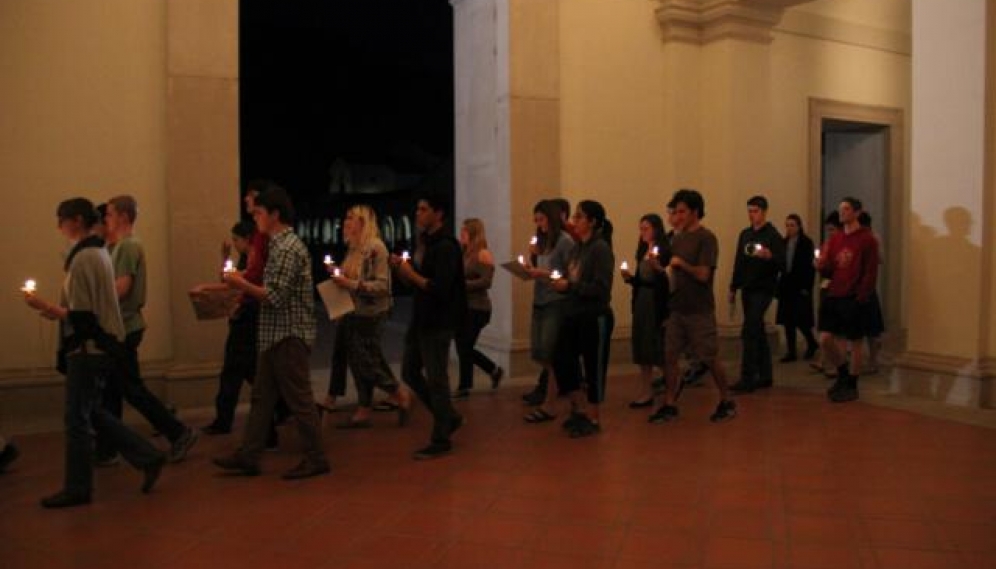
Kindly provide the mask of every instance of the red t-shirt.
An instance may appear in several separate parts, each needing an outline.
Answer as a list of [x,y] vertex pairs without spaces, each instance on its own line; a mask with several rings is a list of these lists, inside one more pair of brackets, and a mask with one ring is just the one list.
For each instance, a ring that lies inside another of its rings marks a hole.
[[[246,280],[258,286],[262,286],[263,282],[264,272],[268,256],[268,248],[269,236],[261,232],[257,231],[251,236],[246,267],[244,274]],[[242,305],[248,305],[254,303],[255,299],[247,294],[243,294],[241,300]]]
[[879,248],[877,240],[869,229],[861,227],[852,232],[838,231],[828,242],[825,249],[825,261],[820,271],[823,276],[831,279],[827,296],[836,297],[856,296],[859,301],[867,301],[876,287],[879,262]]

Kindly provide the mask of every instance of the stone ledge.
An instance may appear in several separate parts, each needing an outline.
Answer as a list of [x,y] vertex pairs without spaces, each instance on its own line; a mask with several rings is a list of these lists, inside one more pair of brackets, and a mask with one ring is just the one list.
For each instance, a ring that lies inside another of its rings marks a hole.
[[986,408],[996,408],[996,395],[993,390],[993,385],[996,378],[996,358],[983,358],[975,359],[911,351],[898,355],[890,379],[890,391],[893,393],[923,397],[951,405]]

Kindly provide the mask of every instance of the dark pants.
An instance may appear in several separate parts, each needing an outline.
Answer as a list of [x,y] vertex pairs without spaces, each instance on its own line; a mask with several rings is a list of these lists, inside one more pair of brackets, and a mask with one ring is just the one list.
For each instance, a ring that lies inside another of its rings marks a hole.
[[801,331],[807,345],[807,350],[814,353],[818,347],[818,343],[814,335],[811,327],[804,327],[800,329],[793,323],[784,324],[787,349],[787,355],[795,356],[797,352],[796,344],[797,334],[797,330]]
[[473,374],[475,365],[490,375],[494,372],[497,366],[493,361],[484,354],[474,348],[482,330],[489,324],[492,311],[468,310],[466,326],[462,333],[456,338],[456,346],[459,359],[459,380],[458,389],[467,390],[473,388]]
[[403,381],[412,389],[433,415],[432,443],[448,443],[453,425],[460,417],[451,403],[448,371],[449,347],[453,337],[453,330],[419,329],[414,324],[409,326],[405,336],[405,345],[401,371]]
[[257,335],[258,311],[255,307],[243,307],[235,318],[229,320],[229,330],[225,346],[224,362],[219,378],[219,388],[215,399],[216,415],[214,426],[226,430],[231,429],[243,381],[252,382],[256,372],[257,355],[256,351]]
[[89,496],[92,488],[93,468],[92,464],[93,438],[91,427],[106,444],[119,451],[127,462],[137,468],[144,468],[161,459],[163,455],[145,439],[124,425],[101,405],[101,383],[104,378],[113,376],[115,363],[109,356],[76,354],[67,357],[66,396],[64,418],[66,436],[65,453],[65,475],[64,490],[75,496]]
[[328,391],[328,395],[337,398],[344,396],[346,392],[347,364],[347,326],[343,326],[343,320],[340,319],[335,328],[330,367],[330,377]]
[[316,462],[326,461],[322,446],[318,417],[311,385],[309,365],[310,348],[301,338],[291,337],[281,341],[259,354],[256,376],[253,385],[251,407],[245,432],[242,453],[248,461],[257,462],[265,447],[267,436],[271,429],[273,414],[278,401],[282,397],[295,421],[299,432],[299,436],[307,458]]
[[773,377],[771,352],[765,328],[764,317],[773,299],[773,294],[765,291],[749,290],[742,290],[741,294],[744,316],[744,320],[741,335],[743,345],[741,369],[741,380],[750,383],[770,383]]
[[611,333],[614,327],[614,316],[612,312],[602,314],[581,314],[565,316],[562,329],[558,338],[558,346],[555,370],[560,395],[565,396],[580,389],[584,389],[589,403],[598,404],[604,401],[605,395]]
[[[103,407],[120,422],[123,410],[122,400],[126,401],[135,409],[157,430],[173,442],[182,436],[186,429],[185,425],[176,419],[157,396],[150,392],[141,377],[138,356],[138,349],[144,335],[144,329],[127,334],[125,339],[126,359],[114,366],[106,382],[103,394]],[[107,437],[97,436],[97,455],[103,457],[111,456],[118,450]]]
[[360,406],[370,408],[373,403],[373,389],[378,388],[387,393],[392,394],[397,392],[399,385],[383,353],[381,342],[385,323],[387,318],[386,314],[374,316],[362,316],[350,314],[343,317],[336,331],[337,338],[342,335],[344,347],[341,357],[351,370],[358,393],[358,402]]

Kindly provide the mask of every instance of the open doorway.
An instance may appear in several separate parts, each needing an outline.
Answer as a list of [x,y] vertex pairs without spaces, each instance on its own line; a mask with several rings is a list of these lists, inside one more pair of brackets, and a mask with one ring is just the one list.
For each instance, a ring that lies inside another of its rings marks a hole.
[[893,348],[900,349],[905,333],[901,280],[909,251],[902,246],[907,233],[905,213],[909,199],[903,176],[904,148],[904,124],[901,110],[818,99],[810,99],[810,217],[813,227],[822,227],[822,220],[839,205],[841,199],[849,195],[860,199],[873,220],[873,230],[879,235],[883,257],[878,284],[886,326]]

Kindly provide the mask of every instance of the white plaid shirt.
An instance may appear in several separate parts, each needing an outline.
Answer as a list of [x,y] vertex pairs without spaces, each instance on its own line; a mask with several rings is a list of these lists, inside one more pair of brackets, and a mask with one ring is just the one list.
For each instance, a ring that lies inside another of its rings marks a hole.
[[315,338],[316,330],[310,256],[304,243],[288,228],[269,239],[267,262],[265,266],[263,284],[267,297],[261,304],[259,320],[258,348],[261,353],[288,337],[300,338],[309,346]]

